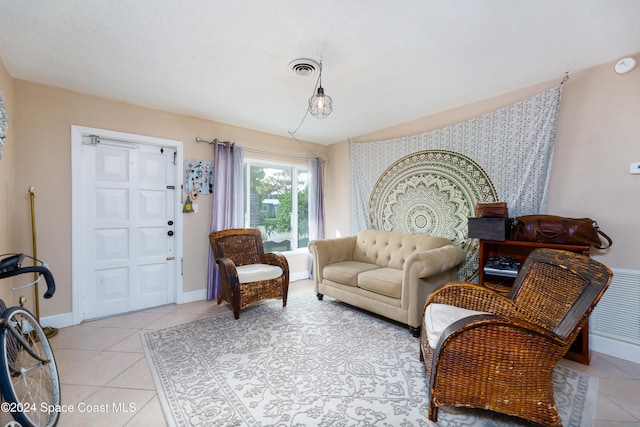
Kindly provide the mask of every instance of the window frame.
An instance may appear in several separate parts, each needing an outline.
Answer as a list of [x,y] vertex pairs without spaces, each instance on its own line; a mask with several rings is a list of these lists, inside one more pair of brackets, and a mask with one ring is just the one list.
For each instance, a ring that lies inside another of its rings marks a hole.
[[[311,172],[307,163],[285,162],[275,161],[249,157],[243,158],[243,173],[244,177],[243,181],[244,219],[244,223],[245,227],[251,227],[251,193],[250,189],[251,167],[257,167],[279,169],[287,169],[291,170],[291,204],[292,208],[291,215],[291,250],[282,252],[296,252],[302,249],[306,249],[306,245],[302,248],[299,247],[299,218],[298,205],[299,179],[299,174],[302,172],[310,175]],[[309,184],[309,177],[307,180],[307,187]],[[307,210],[308,206],[309,201],[307,201]],[[292,209],[295,205],[296,209]],[[263,241],[266,241],[263,236]]]

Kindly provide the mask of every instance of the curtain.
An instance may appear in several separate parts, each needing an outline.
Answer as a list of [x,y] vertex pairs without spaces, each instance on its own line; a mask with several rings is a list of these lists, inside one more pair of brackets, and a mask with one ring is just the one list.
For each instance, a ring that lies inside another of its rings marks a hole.
[[323,172],[324,162],[320,157],[308,160],[308,167],[310,172],[309,195],[309,240],[325,239],[325,220],[324,197],[324,174]]
[[[243,211],[243,193],[242,189],[243,175],[243,151],[241,147],[236,147],[234,143],[228,142],[220,142],[215,138],[214,143],[214,170],[211,225],[210,232],[234,228],[238,228],[244,226]],[[211,300],[218,297],[219,287],[219,280],[218,267],[215,261],[211,247],[209,246],[207,299]]]
[[[320,239],[325,239],[325,220],[324,197],[324,161],[319,157],[308,160],[308,166],[310,174],[309,191],[309,211],[308,215],[309,227],[309,240]],[[308,266],[309,277],[313,278],[313,258],[309,253]]]

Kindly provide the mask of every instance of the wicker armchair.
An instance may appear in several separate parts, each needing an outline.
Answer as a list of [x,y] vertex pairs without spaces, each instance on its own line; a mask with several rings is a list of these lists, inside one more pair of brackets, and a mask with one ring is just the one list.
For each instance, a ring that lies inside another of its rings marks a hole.
[[[478,285],[458,282],[449,283],[433,293],[426,302],[420,346],[430,384],[429,420],[437,421],[438,407],[450,406],[488,409],[550,426],[562,426],[554,399],[552,376],[555,365],[566,352],[611,281],[613,275],[610,269],[600,263],[582,255],[553,249],[536,249],[526,260],[516,279],[509,295],[505,296]],[[451,315],[452,306],[473,311]],[[438,322],[444,314],[449,315],[448,322]]]
[[211,233],[209,237],[214,257],[219,268],[220,278],[220,289],[218,299],[218,305],[224,300],[232,306],[235,319],[239,319],[240,310],[261,300],[274,298],[283,300],[283,307],[286,306],[289,282],[289,269],[287,261],[283,255],[274,253],[264,253],[263,243],[260,230],[254,229],[230,229]]

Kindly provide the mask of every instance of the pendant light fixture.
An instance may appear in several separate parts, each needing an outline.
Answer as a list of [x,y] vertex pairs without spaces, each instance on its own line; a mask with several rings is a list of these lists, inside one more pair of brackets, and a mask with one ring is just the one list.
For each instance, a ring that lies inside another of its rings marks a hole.
[[324,94],[324,90],[321,79],[322,75],[322,62],[320,62],[319,67],[319,75],[317,87],[317,91],[309,100],[309,105],[308,110],[310,114],[319,119],[323,119],[330,115],[332,111],[332,100],[330,96]]

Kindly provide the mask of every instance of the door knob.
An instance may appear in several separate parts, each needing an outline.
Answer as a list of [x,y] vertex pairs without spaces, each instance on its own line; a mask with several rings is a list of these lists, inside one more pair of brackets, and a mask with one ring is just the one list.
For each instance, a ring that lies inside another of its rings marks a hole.
[[171,230],[170,230],[166,233],[170,236],[173,236],[174,232]]

